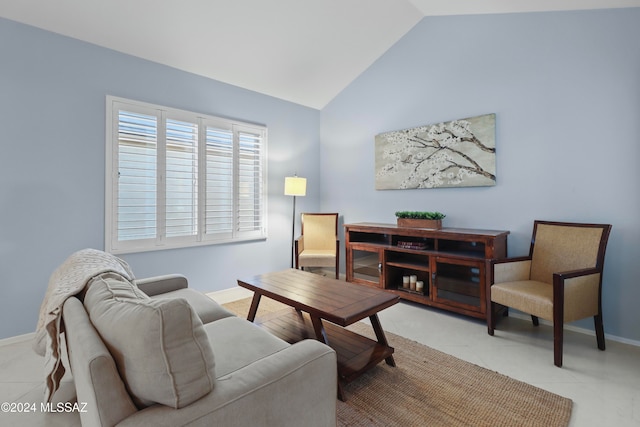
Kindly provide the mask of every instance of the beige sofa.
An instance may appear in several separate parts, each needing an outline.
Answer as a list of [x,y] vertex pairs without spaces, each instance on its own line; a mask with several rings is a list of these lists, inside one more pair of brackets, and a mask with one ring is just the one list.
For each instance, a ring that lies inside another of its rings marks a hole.
[[291,345],[271,335],[245,320],[235,316],[206,296],[189,288],[183,276],[167,276],[137,281],[133,284],[112,273],[105,273],[93,279],[82,294],[68,299],[62,308],[68,358],[76,388],[78,402],[84,409],[80,415],[84,426],[336,426],[336,353],[329,347],[314,340],[307,340]]

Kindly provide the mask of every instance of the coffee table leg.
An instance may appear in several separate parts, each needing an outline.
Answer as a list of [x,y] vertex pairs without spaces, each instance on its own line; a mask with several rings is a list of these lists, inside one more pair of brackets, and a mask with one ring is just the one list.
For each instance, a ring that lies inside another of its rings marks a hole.
[[313,325],[317,340],[325,344],[329,345],[328,336],[327,338],[326,332],[322,324],[322,320],[319,317],[311,316],[312,323]]
[[[311,316],[312,323],[313,325],[317,340],[329,346],[329,341],[325,330],[322,323],[322,319],[318,317]],[[343,389],[341,381],[338,375],[337,388],[337,392],[338,398],[342,401],[346,401],[346,396]]]
[[345,402],[347,400],[341,383],[340,378],[338,378],[337,389],[337,396],[340,401]]
[[247,318],[252,323],[255,319],[259,303],[261,298],[261,294],[257,293],[254,293],[254,294],[249,312]]
[[[370,320],[377,338],[378,343],[388,347],[388,343],[386,337],[382,328],[378,317],[377,313],[370,316]],[[394,368],[396,365],[393,356],[393,354],[385,359],[386,363]]]

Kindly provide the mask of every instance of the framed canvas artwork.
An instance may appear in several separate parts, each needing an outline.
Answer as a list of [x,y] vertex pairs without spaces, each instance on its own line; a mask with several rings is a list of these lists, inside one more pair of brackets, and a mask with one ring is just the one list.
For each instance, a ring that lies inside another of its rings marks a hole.
[[375,185],[377,190],[458,187],[493,186],[496,181],[495,134],[495,113],[474,117],[379,134],[375,138]]

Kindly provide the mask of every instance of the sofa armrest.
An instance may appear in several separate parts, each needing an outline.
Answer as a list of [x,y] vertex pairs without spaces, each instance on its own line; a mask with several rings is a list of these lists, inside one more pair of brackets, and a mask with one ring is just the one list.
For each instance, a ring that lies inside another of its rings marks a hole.
[[188,281],[185,276],[177,274],[172,274],[168,275],[164,275],[135,280],[134,282],[137,287],[149,296],[152,296],[189,287],[188,286]]
[[77,401],[87,405],[85,410],[80,413],[81,424],[85,426],[112,426],[136,412],[137,410],[125,387],[112,357],[105,345],[94,328],[80,300],[75,297],[71,297],[64,303],[62,315],[65,327],[65,337],[68,357],[76,389]]
[[333,349],[315,340],[305,340],[292,345],[218,379],[212,392],[192,404],[180,409],[175,409],[159,405],[152,406],[136,413],[121,422],[118,426],[163,425],[186,425],[201,426],[222,425],[228,427],[255,425],[322,427],[336,427],[337,367],[336,355]]

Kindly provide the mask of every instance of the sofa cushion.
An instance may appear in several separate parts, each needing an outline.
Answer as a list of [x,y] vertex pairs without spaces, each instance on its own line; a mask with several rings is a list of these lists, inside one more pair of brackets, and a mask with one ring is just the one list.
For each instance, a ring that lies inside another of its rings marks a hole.
[[235,315],[204,294],[188,287],[155,295],[150,298],[155,299],[163,299],[182,298],[187,300],[201,320],[203,324],[209,323],[227,317],[231,317]]
[[261,359],[276,353],[290,346],[290,344],[258,327],[247,320],[236,317],[229,317],[204,325],[204,327],[212,346],[216,362],[215,372],[218,379],[247,366]]
[[143,407],[158,403],[176,408],[184,407],[206,395],[213,389],[215,378],[214,355],[201,321],[187,301],[183,299],[151,299],[130,282],[116,275],[104,274],[93,279],[88,286],[84,298],[84,303],[91,320],[113,357],[120,373],[132,397],[138,406]]

